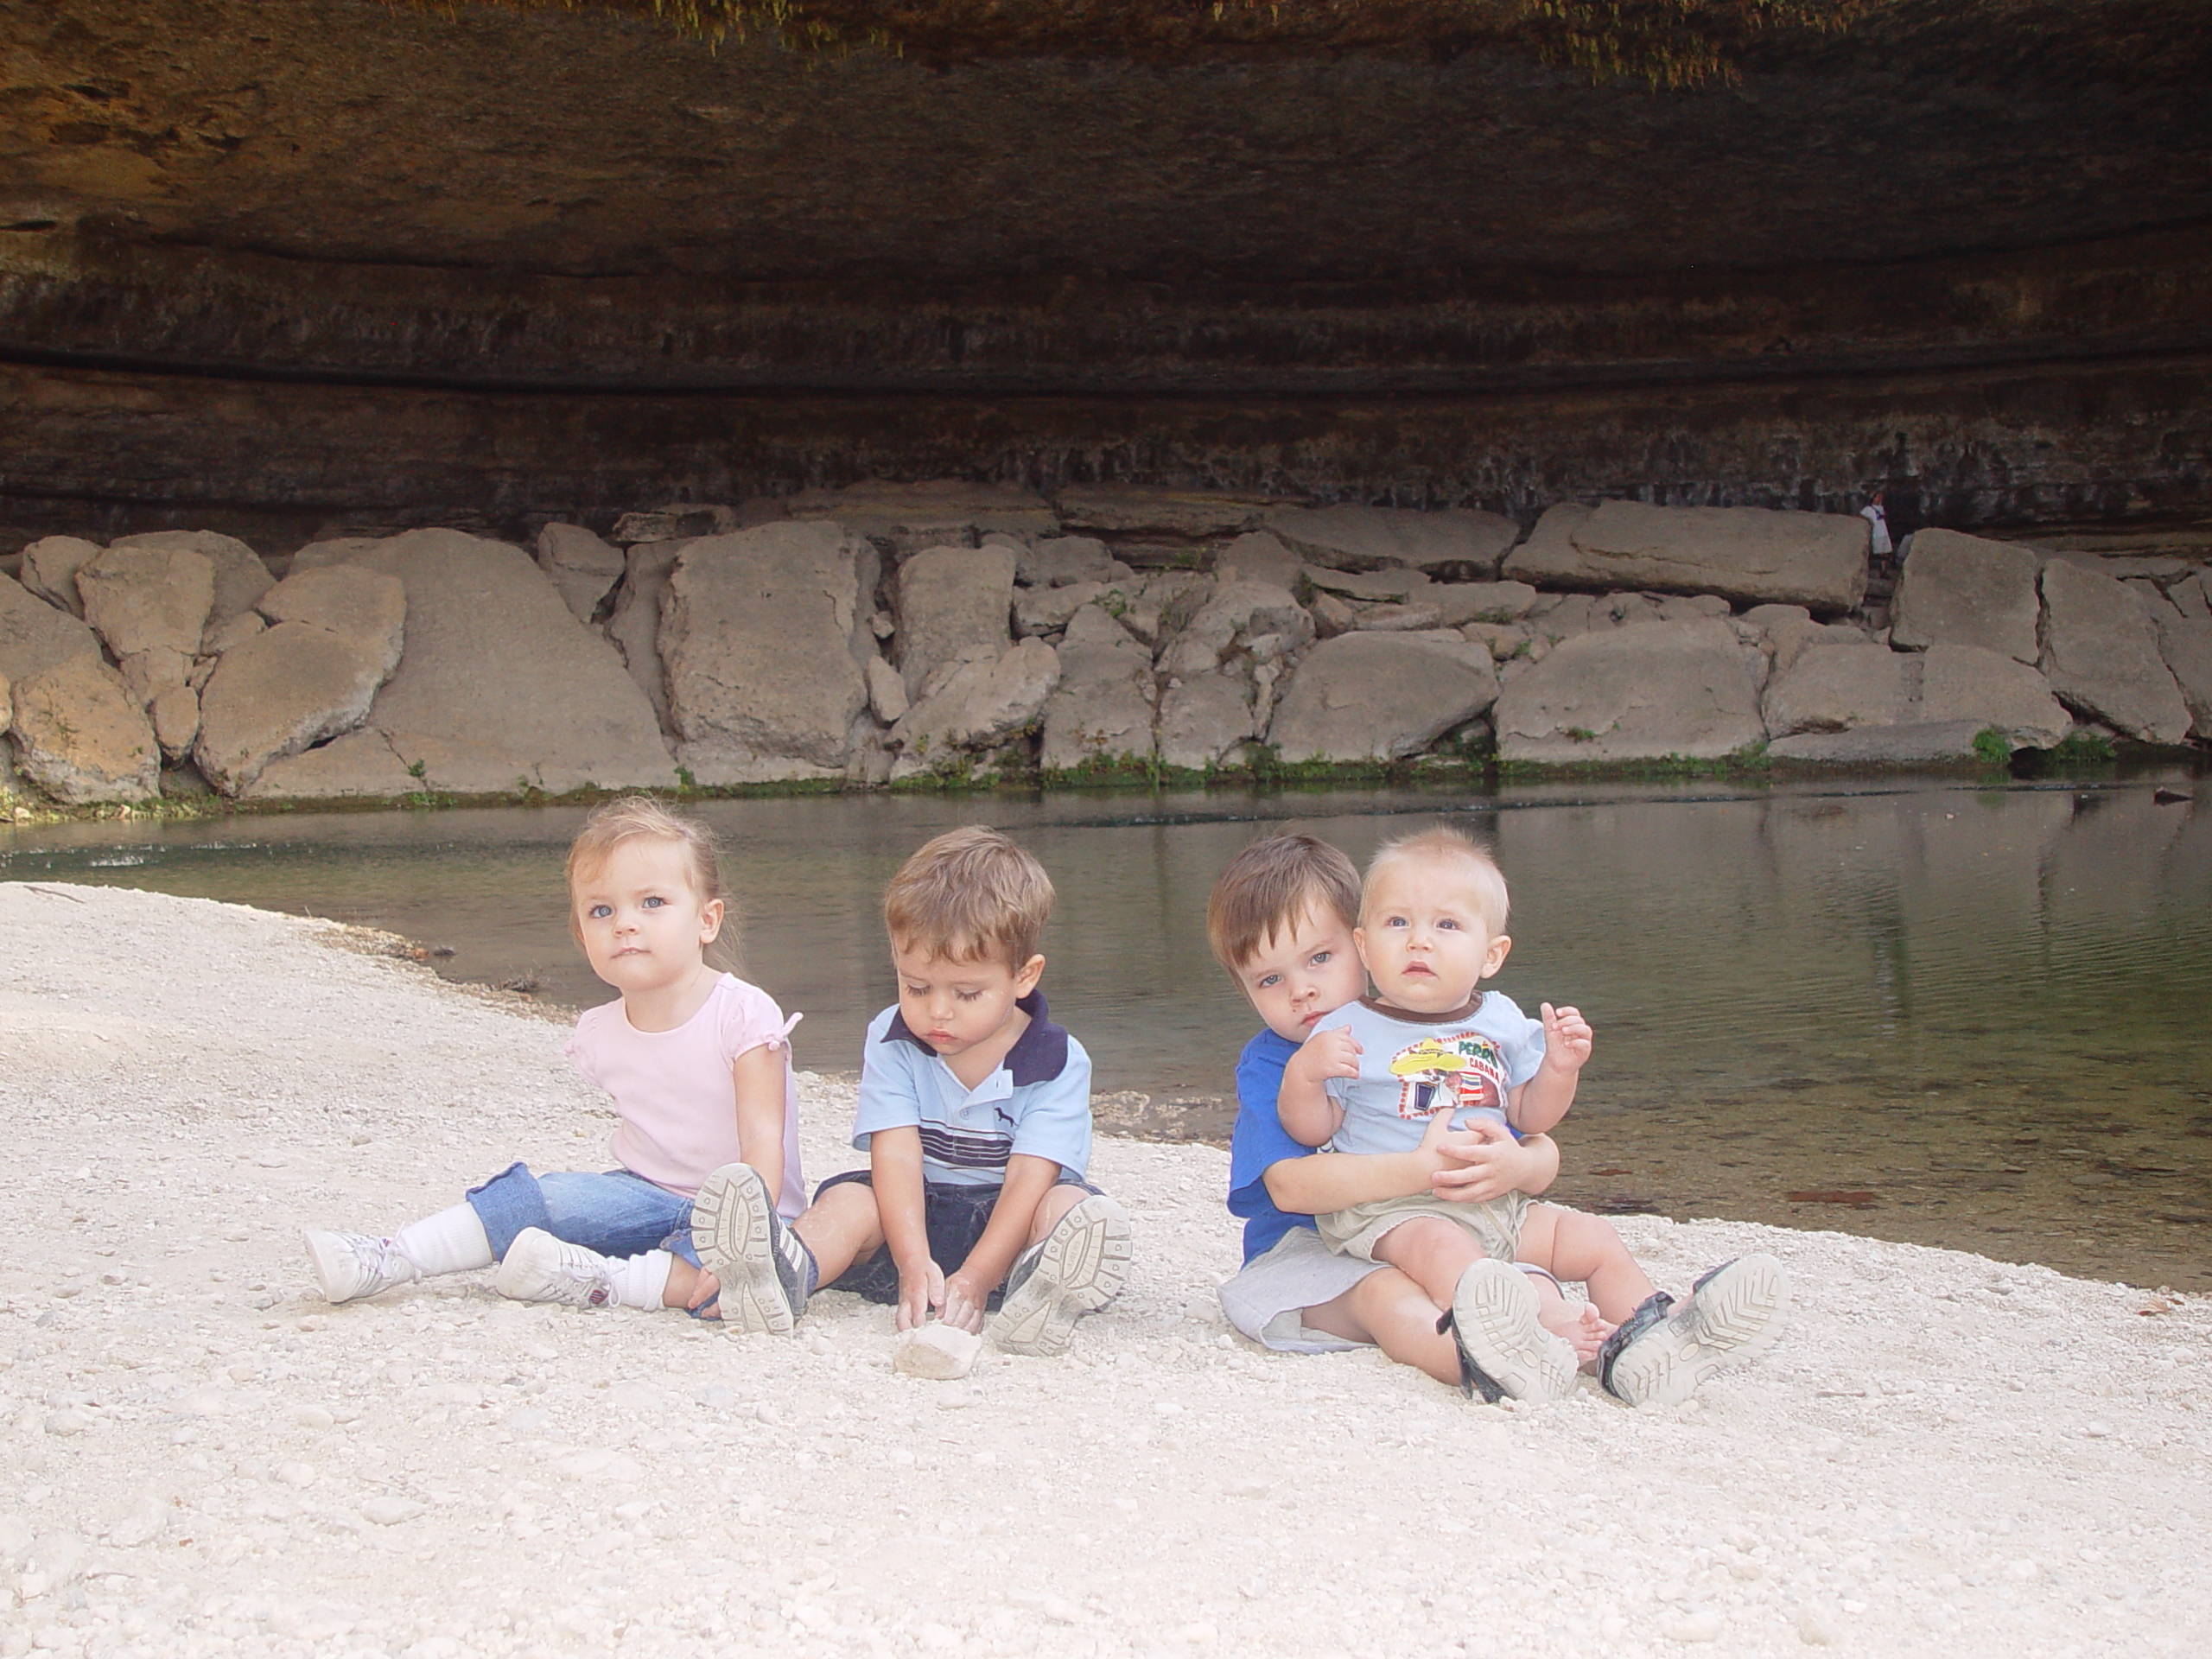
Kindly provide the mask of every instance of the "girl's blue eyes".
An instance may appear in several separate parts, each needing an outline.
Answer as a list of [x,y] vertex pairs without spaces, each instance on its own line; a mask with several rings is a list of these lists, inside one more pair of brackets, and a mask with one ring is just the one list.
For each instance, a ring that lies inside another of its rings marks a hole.
[[595,919],[603,918],[611,914],[611,907],[603,904],[592,906],[587,912],[590,918]]

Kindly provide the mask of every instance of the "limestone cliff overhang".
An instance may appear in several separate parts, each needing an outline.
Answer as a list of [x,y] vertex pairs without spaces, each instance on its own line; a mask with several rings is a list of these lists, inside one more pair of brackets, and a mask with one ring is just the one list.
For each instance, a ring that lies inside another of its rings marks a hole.
[[1689,87],[1592,76],[1520,4],[806,6],[791,16],[841,47],[800,50],[761,33],[712,41],[619,5],[397,7],[375,0],[81,0],[0,15],[0,356],[29,366],[503,391],[1243,396],[1473,392],[2193,358],[2212,346],[2212,39],[2202,5],[2170,0],[1888,4],[1784,8],[1797,25],[1751,30],[1736,0],[1688,8],[1716,66]]

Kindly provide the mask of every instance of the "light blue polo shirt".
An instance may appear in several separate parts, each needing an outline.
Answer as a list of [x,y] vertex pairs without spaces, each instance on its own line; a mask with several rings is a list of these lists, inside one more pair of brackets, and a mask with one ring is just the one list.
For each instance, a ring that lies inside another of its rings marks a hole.
[[1034,993],[1018,1002],[1031,1021],[995,1071],[971,1090],[961,1084],[948,1064],[907,1027],[895,1004],[877,1015],[868,1028],[852,1145],[864,1152],[876,1130],[912,1127],[920,1129],[925,1182],[963,1185],[1001,1185],[1009,1156],[1017,1154],[1052,1160],[1073,1176],[1085,1175],[1091,1142],[1090,1064],[1084,1049],[1064,1028],[1050,1022],[1042,993]]

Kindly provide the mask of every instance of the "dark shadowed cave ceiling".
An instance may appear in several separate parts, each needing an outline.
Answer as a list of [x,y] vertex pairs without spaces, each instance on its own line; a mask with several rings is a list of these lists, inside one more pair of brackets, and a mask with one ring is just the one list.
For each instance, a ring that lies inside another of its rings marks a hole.
[[1671,90],[1555,66],[1510,31],[1466,31],[1467,7],[1212,9],[910,6],[895,14],[906,51],[796,52],[769,40],[709,41],[606,9],[405,8],[372,0],[9,0],[0,19],[0,516],[27,528],[220,513],[308,521],[608,512],[656,498],[729,496],[874,474],[1058,480],[1105,475],[1529,510],[1575,493],[1828,503],[1886,480],[1954,522],[2157,518],[2205,510],[2212,330],[2212,7],[2170,0],[1878,4],[1841,32],[1776,29],[1732,41],[1732,79]]

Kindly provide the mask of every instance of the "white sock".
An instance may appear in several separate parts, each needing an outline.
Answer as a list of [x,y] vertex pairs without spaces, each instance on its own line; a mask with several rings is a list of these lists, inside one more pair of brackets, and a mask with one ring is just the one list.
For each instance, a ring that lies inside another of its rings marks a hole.
[[669,1251],[656,1249],[625,1259],[608,1261],[608,1269],[619,1303],[626,1307],[658,1311],[664,1305],[664,1294],[675,1257]]
[[394,1247],[425,1276],[487,1268],[495,1261],[482,1222],[471,1205],[463,1202],[404,1227],[393,1237]]

